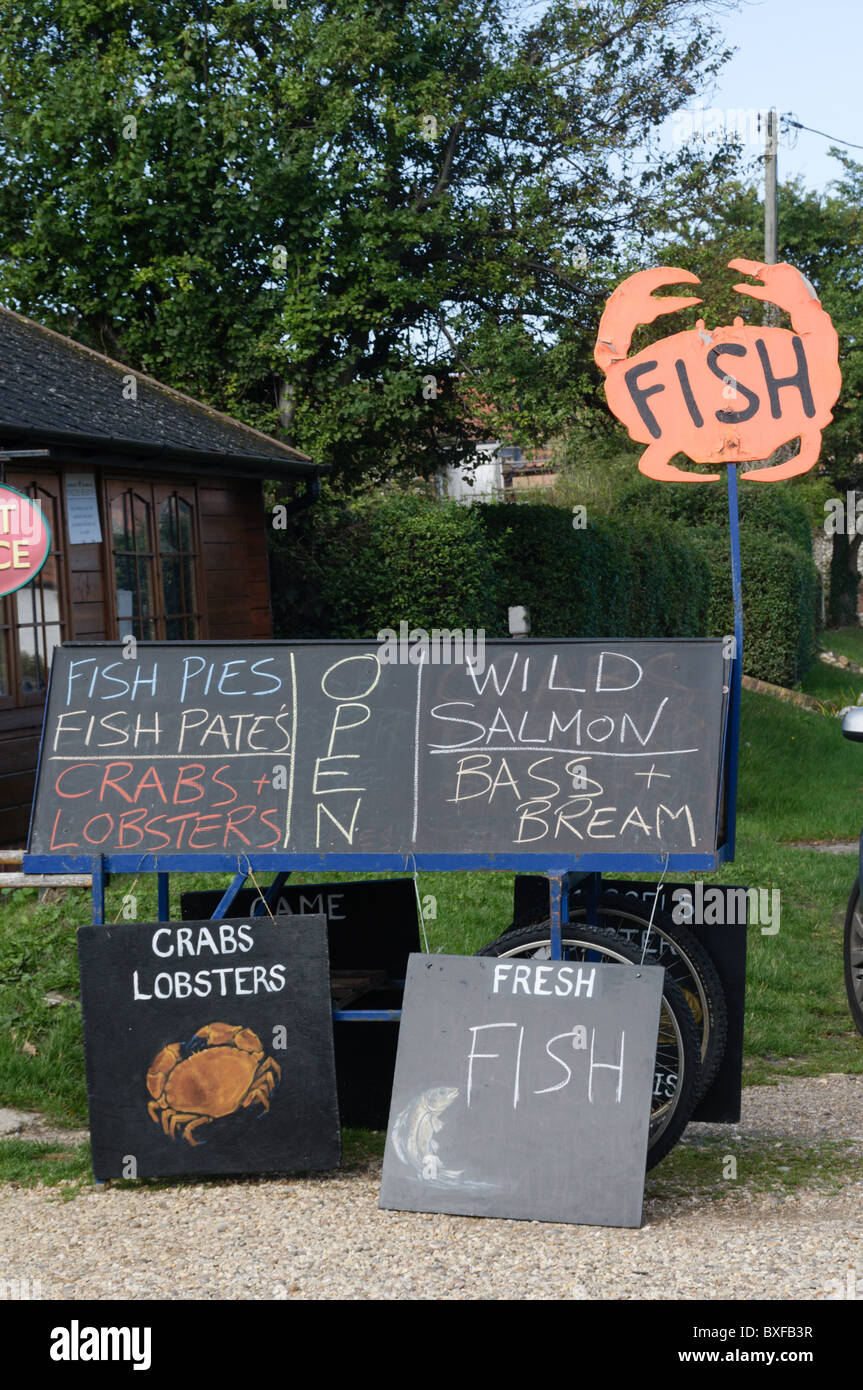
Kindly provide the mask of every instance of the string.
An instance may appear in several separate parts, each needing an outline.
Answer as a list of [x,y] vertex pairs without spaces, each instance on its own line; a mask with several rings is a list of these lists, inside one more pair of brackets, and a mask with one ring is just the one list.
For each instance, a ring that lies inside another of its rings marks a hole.
[[[248,857],[246,857],[247,867],[247,876],[250,877],[256,890],[274,925],[278,925],[275,917],[266,898],[256,880]],[[241,871],[240,859],[238,859],[238,868]]]
[[649,938],[652,930],[654,917],[658,901],[659,894],[665,877],[667,872],[669,860],[669,853],[667,852],[663,855],[664,861],[664,865],[661,877],[656,887],[647,931],[645,935],[641,960],[640,964],[644,964]]
[[[146,856],[139,859],[138,866],[131,886],[121,900],[120,908],[114,920],[114,925],[118,922],[124,906],[127,901],[133,897],[135,888],[142,871],[141,867],[145,861]],[[135,907],[132,911],[136,911]]]
[[420,924],[425,953],[430,955],[430,951],[426,932],[425,923],[418,883],[418,872],[416,862],[416,858],[413,854],[409,857],[413,862],[413,881],[414,885]]
[[133,897],[135,888],[140,876],[140,872],[136,874],[131,886],[126,894],[124,894],[117,915],[114,920],[114,925],[118,922],[127,901]]

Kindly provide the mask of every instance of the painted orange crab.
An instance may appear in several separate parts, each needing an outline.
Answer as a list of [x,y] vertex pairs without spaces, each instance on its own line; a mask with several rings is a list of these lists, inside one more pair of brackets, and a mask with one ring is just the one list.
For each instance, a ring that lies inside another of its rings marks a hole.
[[601,317],[594,357],[606,377],[607,404],[635,441],[649,445],[639,460],[639,471],[656,480],[716,481],[720,475],[694,473],[669,464],[676,453],[685,453],[694,463],[754,463],[768,458],[779,446],[800,436],[800,451],[791,459],[765,468],[742,470],[741,477],[763,482],[786,478],[808,471],[818,459],[823,429],[830,423],[841,385],[837,334],[808,280],[790,263],[769,265],[737,258],[728,267],[762,281],[761,285],[738,283],[733,287],[738,293],[774,303],[788,311],[794,328],[747,325],[737,316],[733,325],[708,331],[700,319],[696,328],[674,334],[627,358],[634,328],[660,316],[704,302],[696,297],[653,297],[655,289],[675,283],[700,284],[696,275],[678,268],[661,267],[639,272],[622,282],[611,296]]
[[151,1063],[146,1076],[147,1089],[153,1098],[147,1105],[150,1116],[172,1140],[179,1132],[192,1147],[201,1142],[193,1137],[193,1131],[216,1120],[257,1103],[269,1112],[269,1098],[281,1078],[281,1069],[271,1057],[266,1056],[260,1040],[254,1032],[244,1026],[215,1022],[200,1028],[188,1043],[172,1043],[162,1048]]

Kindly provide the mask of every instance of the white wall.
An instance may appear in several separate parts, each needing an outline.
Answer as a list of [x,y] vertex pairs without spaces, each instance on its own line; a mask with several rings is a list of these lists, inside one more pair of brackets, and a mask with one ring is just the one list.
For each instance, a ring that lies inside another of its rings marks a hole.
[[503,486],[502,465],[496,455],[499,444],[498,440],[477,445],[477,454],[483,458],[474,469],[448,466],[438,472],[436,480],[439,495],[469,504],[477,500],[497,500],[503,497]]

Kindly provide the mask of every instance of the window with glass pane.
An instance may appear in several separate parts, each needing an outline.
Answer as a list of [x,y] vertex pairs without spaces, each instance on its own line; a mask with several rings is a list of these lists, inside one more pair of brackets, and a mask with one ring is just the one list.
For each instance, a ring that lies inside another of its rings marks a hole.
[[194,517],[191,504],[174,492],[159,503],[159,548],[166,637],[170,640],[194,639],[198,634],[195,573]]
[[156,636],[156,607],[154,599],[154,580],[155,554],[153,540],[152,507],[150,500],[131,487],[111,501],[111,524],[118,625],[118,634],[122,639],[130,635],[140,640],[153,640]]
[[131,635],[143,640],[185,640],[199,638],[202,626],[197,575],[198,551],[194,487],[182,488],[119,481],[109,484],[109,507],[111,519],[118,634],[121,638]]
[[61,627],[57,573],[57,557],[51,555],[35,580],[14,594],[18,635],[19,685],[22,694],[35,694],[46,690],[52,651],[61,642]]
[[51,532],[51,553],[39,574],[26,585],[0,602],[0,702],[7,707],[38,703],[47,688],[52,652],[62,641],[65,633],[64,598],[62,590],[64,529],[59,504],[61,481],[55,476],[33,480],[11,473],[7,479],[10,486],[32,498],[40,506]]

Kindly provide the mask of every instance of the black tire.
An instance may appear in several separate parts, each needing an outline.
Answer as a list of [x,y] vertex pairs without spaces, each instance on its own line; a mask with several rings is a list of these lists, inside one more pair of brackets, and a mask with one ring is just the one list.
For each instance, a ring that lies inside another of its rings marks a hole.
[[[701,1053],[699,1032],[683,993],[666,972],[661,1010],[646,1166],[648,1171],[665,1156],[681,1136],[700,1096]],[[640,963],[640,954],[613,931],[586,926],[576,927],[570,922],[563,931],[562,949],[565,960],[581,960],[599,957],[610,963]],[[482,956],[516,956],[545,959],[551,954],[549,937],[529,927],[521,930],[508,932],[476,953]]]
[[[700,1097],[704,1095],[713,1083],[724,1056],[728,1030],[728,1011],[723,987],[713,962],[693,932],[675,922],[670,914],[657,908],[647,937],[650,915],[650,908],[620,894],[603,894],[598,901],[598,925],[623,937],[637,952],[637,959],[641,960],[646,936],[647,947],[644,962],[664,965],[667,973],[682,991],[690,1007],[701,1038],[702,1075]],[[547,917],[530,923],[522,921],[507,930],[504,936],[526,927],[551,933]],[[585,905],[571,901],[570,921],[584,922],[586,917]]]
[[847,996],[852,1019],[858,1031],[863,1035],[863,912],[861,908],[859,879],[857,879],[849,899],[846,913],[844,939],[844,971]]

